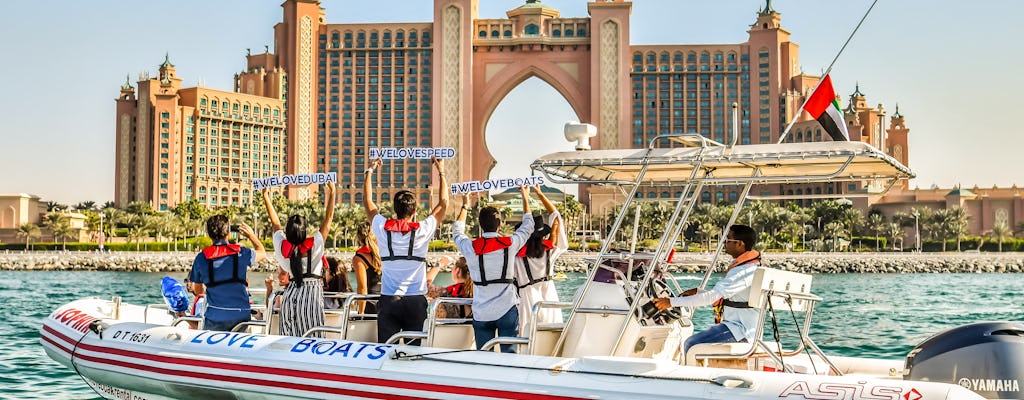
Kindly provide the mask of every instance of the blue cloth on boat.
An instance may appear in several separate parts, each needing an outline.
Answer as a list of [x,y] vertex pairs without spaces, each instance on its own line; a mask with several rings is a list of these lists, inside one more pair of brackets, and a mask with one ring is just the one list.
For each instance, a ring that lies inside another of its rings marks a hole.
[[189,306],[189,302],[186,290],[179,281],[169,276],[162,277],[161,286],[162,294],[166,303],[173,312],[185,312]]

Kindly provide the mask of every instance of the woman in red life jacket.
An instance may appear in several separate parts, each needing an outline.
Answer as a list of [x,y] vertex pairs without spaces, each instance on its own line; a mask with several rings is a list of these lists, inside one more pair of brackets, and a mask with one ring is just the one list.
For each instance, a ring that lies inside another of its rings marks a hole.
[[[535,216],[534,231],[515,259],[516,277],[520,298],[519,309],[520,332],[524,332],[527,324],[534,320],[532,308],[537,302],[544,301],[555,302],[560,301],[552,278],[555,260],[568,250],[568,241],[559,211],[543,193],[539,185],[532,188],[549,214],[547,224],[541,216]],[[539,311],[535,321],[539,324],[550,323],[563,323],[561,309],[545,308]]]
[[263,198],[273,230],[274,255],[280,268],[288,272],[290,281],[282,295],[280,321],[280,334],[287,336],[302,336],[308,329],[325,324],[322,277],[325,266],[324,254],[325,240],[328,234],[333,216],[335,200],[333,183],[329,182],[325,185],[325,213],[319,228],[311,238],[307,238],[307,223],[302,215],[291,215],[283,229],[266,189]]
[[[460,257],[455,263],[451,270],[451,276],[454,283],[446,287],[444,296],[448,297],[469,298],[473,298],[473,292],[474,284],[470,276],[468,264],[465,257]],[[472,316],[471,305],[444,304],[444,316],[438,316],[445,318],[469,318]]]

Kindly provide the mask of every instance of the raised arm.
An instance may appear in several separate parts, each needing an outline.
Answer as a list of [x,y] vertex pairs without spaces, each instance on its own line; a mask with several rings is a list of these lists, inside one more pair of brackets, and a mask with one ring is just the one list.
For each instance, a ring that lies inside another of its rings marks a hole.
[[329,232],[333,219],[335,204],[335,186],[333,182],[327,182],[325,189],[325,215],[320,227],[320,232],[325,241]]
[[461,205],[459,210],[456,216],[456,221],[460,222],[465,223],[467,216],[468,211],[472,208],[468,205],[470,204],[470,195],[467,193],[465,193],[460,196],[461,200]]
[[529,203],[530,198],[528,188],[527,186],[520,186],[519,190],[522,197],[523,209],[523,215],[527,215],[531,214],[531,211]]
[[262,243],[259,239],[255,234],[251,227],[244,223],[239,223],[239,231],[252,243],[255,256],[254,263],[257,263],[267,258],[267,256]]
[[446,214],[449,200],[449,190],[443,168],[443,160],[436,158],[432,158],[432,163],[439,173],[438,202],[433,209],[431,214],[440,224]]
[[372,177],[376,169],[380,167],[382,163],[381,159],[372,159],[370,166],[364,171],[365,177],[363,195],[363,204],[367,214],[368,220],[372,221],[379,212],[378,208],[372,199],[373,191]]
[[546,212],[550,214],[555,212],[557,209],[554,204],[550,202],[550,201],[543,193],[540,185],[536,185],[538,186],[533,186],[533,191],[537,194],[539,199],[545,208]]
[[272,203],[271,199],[271,195],[268,189],[262,189],[261,192],[264,204],[267,210],[269,219],[273,230],[275,232],[282,229],[281,223]]

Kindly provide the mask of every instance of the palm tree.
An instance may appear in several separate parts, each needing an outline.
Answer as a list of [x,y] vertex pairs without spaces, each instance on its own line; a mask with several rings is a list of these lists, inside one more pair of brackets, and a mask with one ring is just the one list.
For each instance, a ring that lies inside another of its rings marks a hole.
[[847,233],[846,227],[842,223],[838,221],[834,221],[827,224],[823,227],[823,232],[824,236],[832,239],[832,245],[831,250],[835,252],[838,247],[838,242],[839,238],[845,237]]
[[66,239],[73,233],[73,229],[71,228],[69,218],[65,215],[62,216],[65,218],[60,218],[57,222],[49,226],[55,237],[60,237],[62,244],[62,250],[66,252]]
[[566,232],[570,233],[570,237],[574,236],[573,232],[576,232],[583,210],[583,205],[571,195],[566,195],[565,200],[562,202],[557,204],[556,206],[563,219],[565,226],[564,228]]
[[55,226],[68,219],[68,216],[60,212],[52,211],[44,215],[43,220],[43,226],[50,228],[51,232],[53,236],[53,241],[56,242],[57,240],[57,234]]
[[875,251],[879,253],[879,236],[882,231],[888,228],[888,226],[886,226],[884,216],[878,213],[871,213],[868,217],[867,226],[871,230],[875,237]]
[[1006,238],[1011,237],[1013,233],[1005,220],[1000,220],[994,225],[990,231],[988,231],[989,236],[995,238],[998,242],[998,251],[1002,253],[1002,246],[1003,242]]
[[902,237],[903,231],[898,223],[887,223],[884,228],[885,228],[884,232],[891,242],[894,250],[896,245],[897,239]]
[[25,240],[26,250],[28,250],[32,239],[37,238],[41,236],[40,229],[38,226],[32,223],[27,223],[20,225],[16,233],[18,237],[23,237]]
[[96,206],[96,202],[92,201],[82,201],[84,202],[80,202],[73,207],[74,210],[79,211],[90,211],[94,210]]

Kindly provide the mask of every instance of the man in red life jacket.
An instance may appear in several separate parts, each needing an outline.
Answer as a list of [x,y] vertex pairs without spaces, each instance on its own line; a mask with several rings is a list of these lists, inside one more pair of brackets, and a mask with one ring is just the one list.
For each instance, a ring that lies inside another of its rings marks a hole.
[[230,227],[227,217],[223,215],[214,215],[207,219],[206,224],[207,233],[214,244],[202,251],[195,257],[188,279],[196,285],[204,285],[206,294],[205,298],[207,303],[204,319],[203,329],[209,330],[230,331],[236,324],[250,320],[250,303],[247,288],[246,272],[249,267],[266,258],[262,244],[249,226],[240,223],[239,230],[253,245],[253,249],[235,244],[230,244],[227,239],[230,232]]
[[[496,336],[513,337],[518,336],[518,290],[514,280],[515,263],[514,259],[534,230],[534,219],[529,208],[529,195],[526,185],[520,188],[523,206],[522,223],[511,237],[500,236],[498,232],[501,225],[500,211],[493,207],[484,207],[479,213],[478,219],[482,233],[481,237],[473,240],[466,235],[466,214],[469,207],[469,195],[463,195],[463,204],[459,211],[453,227],[453,234],[456,245],[466,259],[470,275],[474,283],[473,301],[472,305],[474,333],[477,349]],[[502,352],[515,353],[515,346],[503,344],[501,348]]]
[[363,202],[380,251],[382,265],[381,272],[381,294],[378,302],[377,321],[378,340],[383,343],[398,332],[407,330],[420,331],[426,318],[427,301],[425,295],[427,291],[426,257],[429,244],[439,224],[446,214],[449,197],[449,192],[443,168],[443,160],[434,158],[431,162],[439,174],[438,187],[438,202],[433,208],[430,215],[422,221],[414,222],[417,206],[415,194],[404,189],[393,196],[394,218],[389,219],[381,215],[373,199],[372,173],[381,166],[381,159],[374,159],[365,171],[366,177],[364,185]]

